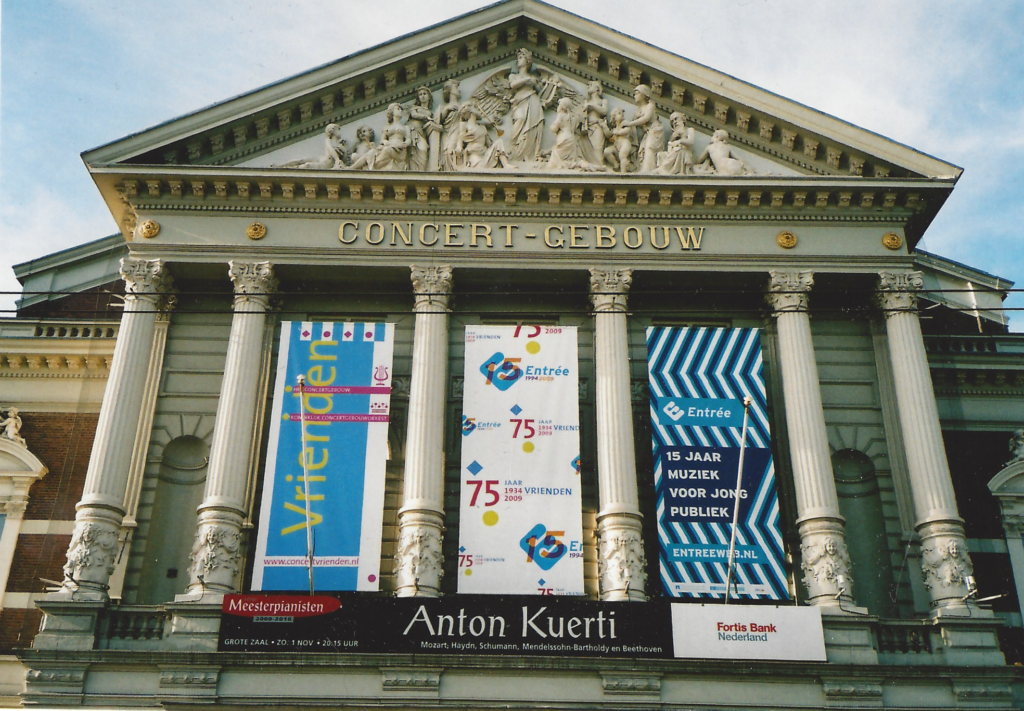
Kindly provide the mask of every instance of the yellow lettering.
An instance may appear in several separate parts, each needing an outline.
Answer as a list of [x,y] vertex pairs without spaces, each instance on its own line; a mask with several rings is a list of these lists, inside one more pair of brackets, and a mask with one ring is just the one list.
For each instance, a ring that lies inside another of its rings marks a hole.
[[452,240],[456,238],[456,236],[453,231],[454,228],[460,228],[464,225],[460,223],[445,223],[445,240],[444,245],[445,247],[454,246],[464,246],[463,242],[453,242]]
[[[325,442],[329,441],[329,436],[319,436],[312,433],[308,430],[309,427],[314,426],[329,426],[331,422],[311,421],[304,421],[305,429],[305,438],[307,442]],[[297,391],[293,395],[298,396]],[[311,482],[316,479],[310,478]]]
[[333,382],[336,376],[336,371],[334,367],[330,367],[330,374],[329,379],[323,381],[323,367],[318,365],[310,368],[307,373],[307,377],[308,385],[315,387],[329,386]]
[[661,227],[664,239],[663,243],[659,243],[657,239],[657,232],[658,228],[654,226],[649,226],[650,236],[650,241],[653,248],[660,249],[666,249],[670,244],[670,235],[668,227]]
[[[369,244],[377,245],[383,242],[385,235],[385,229],[382,223],[376,222],[368,223],[365,233],[365,241]],[[379,237],[375,240],[372,239],[373,228],[377,227]]]
[[[300,501],[305,501],[306,497],[302,487],[297,486],[295,487],[296,491],[295,500]],[[308,500],[312,502],[315,501],[322,501],[325,499],[325,495],[321,494],[309,494]]]
[[303,454],[300,454],[299,462],[300,466],[305,466],[307,469],[314,470],[322,469],[327,463],[329,458],[329,454],[327,449],[322,449],[323,459],[318,463],[314,462],[314,449],[311,447],[306,447]]
[[[303,515],[303,522],[281,529],[281,535],[285,535],[302,530],[306,529],[306,513],[304,508],[301,508],[289,502],[283,502],[284,509]],[[322,522],[322,516],[311,511],[309,521],[310,528]]]
[[680,248],[684,250],[694,249],[699,250],[701,246],[701,241],[704,229],[703,227],[698,228],[699,232],[695,231],[692,227],[686,227],[684,232],[684,228],[678,227],[674,227],[680,244]]
[[[627,226],[623,233],[623,242],[628,249],[637,249],[642,246],[642,233],[638,227],[634,226]],[[630,241],[630,237],[631,231],[635,233],[635,244]]]
[[505,247],[509,248],[513,247],[512,236],[512,230],[517,226],[509,224],[510,225],[501,225],[498,229],[504,229],[506,234],[505,237]]
[[564,246],[565,242],[564,237],[559,237],[559,241],[556,243],[552,243],[550,239],[550,232],[556,229],[560,235],[564,232],[562,226],[550,226],[545,229],[544,236],[544,240],[546,245],[551,248],[560,248]]
[[596,225],[597,237],[596,248],[609,249],[614,247],[616,243],[616,230],[613,226],[603,225]]
[[424,223],[419,230],[419,242],[425,246],[432,246],[436,244],[438,240],[438,236],[435,234],[433,240],[428,242],[425,238],[426,229],[429,227],[433,229],[435,233],[438,233],[439,227],[437,223]]
[[486,239],[487,247],[492,247],[491,227],[486,224],[472,224],[471,227],[472,232],[471,237],[471,247],[477,247],[477,240],[481,238]]
[[391,236],[390,243],[392,246],[396,245],[396,233],[406,245],[411,246],[412,244],[412,237],[413,231],[412,222],[405,223],[408,225],[408,233],[402,228],[401,223],[391,222]]
[[[351,244],[355,242],[358,237],[354,230],[358,230],[359,224],[358,222],[346,221],[341,224],[339,231],[339,240],[345,244]],[[345,228],[351,225],[354,229],[351,239],[345,239]]]
[[588,248],[590,247],[589,243],[579,241],[584,237],[578,233],[578,230],[585,230],[589,227],[572,224],[574,225],[570,225],[570,248]]
[[335,346],[339,343],[334,340],[317,340],[310,343],[310,360],[337,360],[337,356],[330,354],[322,354],[317,352],[316,348],[319,346]]
[[[333,405],[332,395],[315,393],[314,394],[304,393],[304,406],[307,412],[314,414],[323,414],[329,412]],[[312,398],[319,398],[325,401],[327,404],[320,408],[316,408],[311,404]]]

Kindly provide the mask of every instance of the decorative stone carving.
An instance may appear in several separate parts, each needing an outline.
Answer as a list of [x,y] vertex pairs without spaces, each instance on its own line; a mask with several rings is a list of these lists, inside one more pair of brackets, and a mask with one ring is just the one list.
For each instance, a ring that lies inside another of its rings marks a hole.
[[246,227],[246,235],[250,240],[257,241],[263,239],[267,233],[267,229],[265,225],[259,222],[255,222]]
[[416,310],[418,311],[427,306],[439,306],[447,310],[448,299],[451,293],[453,276],[451,267],[447,265],[423,267],[411,266],[411,278],[416,300]]
[[661,676],[654,674],[622,674],[602,673],[602,684],[605,694],[626,695],[659,695],[661,688]]
[[599,541],[598,574],[602,582],[603,591],[621,591],[625,596],[631,591],[638,591],[642,595],[646,585],[647,578],[643,548],[638,520],[634,526],[601,527],[598,533]]
[[878,297],[879,303],[887,317],[901,312],[916,311],[918,304],[917,291],[923,287],[923,273],[918,271],[911,272],[880,272],[879,277],[879,286]]
[[[902,247],[903,241],[899,234],[892,232],[890,232],[883,235],[882,244],[888,249],[893,251],[898,250]],[[870,205],[873,200],[873,195],[872,199],[868,201],[867,207],[870,207]],[[862,200],[862,207],[863,203],[863,197]]]
[[173,287],[173,279],[161,260],[146,260],[131,258],[122,258],[120,265],[120,274],[125,283],[125,301],[144,300],[148,301],[161,310],[171,307],[176,300]]
[[96,574],[104,580],[108,579],[113,570],[118,547],[118,533],[117,529],[104,523],[87,523],[76,527],[67,555],[67,560],[63,568],[65,579],[76,585],[82,578],[93,577],[90,573]]
[[1017,462],[1024,461],[1024,428],[1017,428],[1013,433],[1008,444],[1010,455],[1010,459],[1006,462],[1006,466]]
[[241,561],[241,534],[236,530],[232,530],[214,523],[206,523],[198,529],[190,556],[192,563],[192,574],[197,580],[206,581],[213,572],[221,573],[220,577],[236,578],[239,572],[239,565]]
[[776,240],[779,247],[785,249],[791,249],[795,247],[798,241],[796,235],[790,231],[782,231],[777,235]]
[[632,279],[632,269],[617,269],[606,270],[593,267],[590,271],[590,297],[596,312],[625,312],[627,295]]
[[219,676],[219,671],[215,670],[183,669],[169,669],[160,671],[159,686],[163,688],[183,687],[190,688],[216,688]]
[[443,575],[443,558],[441,550],[441,531],[439,518],[407,511],[400,521],[400,531],[395,562],[396,588],[412,591],[412,595],[427,596],[437,596],[440,580]]
[[636,164],[638,172],[649,173],[653,172],[657,166],[657,154],[665,150],[665,136],[664,129],[657,114],[656,107],[652,100],[652,93],[649,86],[639,83],[634,90],[634,98],[637,108],[632,119],[620,124],[620,128],[632,128],[631,142],[637,146],[636,155]]
[[235,300],[252,301],[259,301],[266,305],[271,295],[276,293],[279,283],[274,274],[273,267],[270,262],[242,262],[231,260],[229,264],[229,276],[234,284]]
[[808,310],[808,294],[814,282],[813,272],[809,271],[783,270],[773,270],[769,272],[770,278],[766,300],[775,312],[804,311]]
[[341,130],[338,124],[327,124],[325,131],[325,154],[319,158],[311,158],[295,160],[273,167],[288,168],[299,168],[323,170],[346,168],[350,161],[350,153],[347,141],[341,137]]
[[22,420],[19,414],[19,408],[11,406],[7,411],[6,417],[0,421],[0,427],[3,430],[0,436],[15,443],[27,448],[26,440],[20,436],[20,432],[22,425]]
[[693,173],[693,149],[695,141],[695,130],[691,127],[687,127],[685,116],[680,112],[673,112],[669,120],[672,132],[665,151],[658,153],[655,173],[669,175],[687,175]]
[[410,669],[382,669],[382,690],[387,691],[439,691],[440,671],[436,670]]
[[[933,591],[937,588],[959,588],[953,592],[959,595],[960,589],[966,587],[965,576],[973,575],[973,567],[967,554],[966,543],[962,536],[956,532],[946,530],[922,541],[921,552],[922,556],[921,565],[925,587]],[[948,595],[940,594],[940,598]]]
[[[811,598],[817,597],[823,594],[832,594],[836,589],[848,593],[852,588],[851,563],[844,540],[840,537],[830,533],[810,534],[802,535],[801,552],[802,559],[801,568],[804,573],[803,581]],[[844,581],[840,586],[840,575]]]
[[160,227],[159,223],[153,220],[146,220],[138,225],[137,231],[140,236],[147,239],[151,239],[157,236],[160,231]]
[[727,176],[736,176],[753,174],[756,172],[734,154],[728,143],[729,135],[725,129],[719,129],[712,134],[712,142],[695,161],[694,173],[713,174]]

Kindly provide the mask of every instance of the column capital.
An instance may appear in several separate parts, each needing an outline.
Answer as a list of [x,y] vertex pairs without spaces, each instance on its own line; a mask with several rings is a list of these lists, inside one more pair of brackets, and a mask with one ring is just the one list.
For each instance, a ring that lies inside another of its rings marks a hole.
[[415,297],[415,305],[414,310],[418,312],[430,312],[438,309],[447,310],[452,289],[453,273],[450,265],[443,265],[424,267],[411,265],[411,276]]
[[277,290],[279,282],[274,273],[273,266],[269,261],[255,262],[244,262],[232,260],[229,264],[228,274],[233,283],[236,303],[250,301],[258,302],[265,306],[269,305],[269,299]]
[[918,297],[917,292],[923,288],[923,276],[921,271],[908,271],[904,272],[879,272],[877,299],[879,304],[887,318],[901,312],[916,311],[918,306]]
[[627,296],[632,280],[632,269],[612,269],[590,268],[590,299],[596,312],[622,312],[626,311]]
[[770,270],[769,275],[768,292],[765,299],[776,315],[782,312],[807,312],[809,305],[808,293],[814,284],[813,272],[806,270]]
[[148,260],[126,257],[120,260],[120,274],[125,283],[125,302],[147,300],[160,310],[169,310],[176,301],[173,278],[162,259]]

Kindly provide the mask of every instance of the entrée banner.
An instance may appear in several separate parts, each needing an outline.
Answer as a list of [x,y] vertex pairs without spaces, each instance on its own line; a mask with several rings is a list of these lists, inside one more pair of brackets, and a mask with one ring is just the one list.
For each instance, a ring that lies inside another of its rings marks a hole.
[[651,658],[703,658],[826,661],[820,610],[808,607],[602,602],[573,598],[457,595],[439,599],[348,596],[295,596],[232,594],[224,597],[219,644],[219,651],[397,654],[445,654]]

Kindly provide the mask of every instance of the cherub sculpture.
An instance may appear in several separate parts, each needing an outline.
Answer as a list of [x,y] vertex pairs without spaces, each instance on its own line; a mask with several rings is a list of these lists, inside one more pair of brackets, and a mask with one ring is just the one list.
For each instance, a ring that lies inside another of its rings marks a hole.
[[1020,461],[1024,461],[1024,427],[1014,431],[1009,442],[1009,449],[1011,457],[1007,464],[1011,464]]
[[22,420],[20,417],[18,408],[14,407],[10,407],[7,412],[7,417],[0,421],[0,428],[3,428],[2,435],[5,439],[12,441],[24,447],[27,447],[26,440],[20,436],[20,430],[22,426]]

